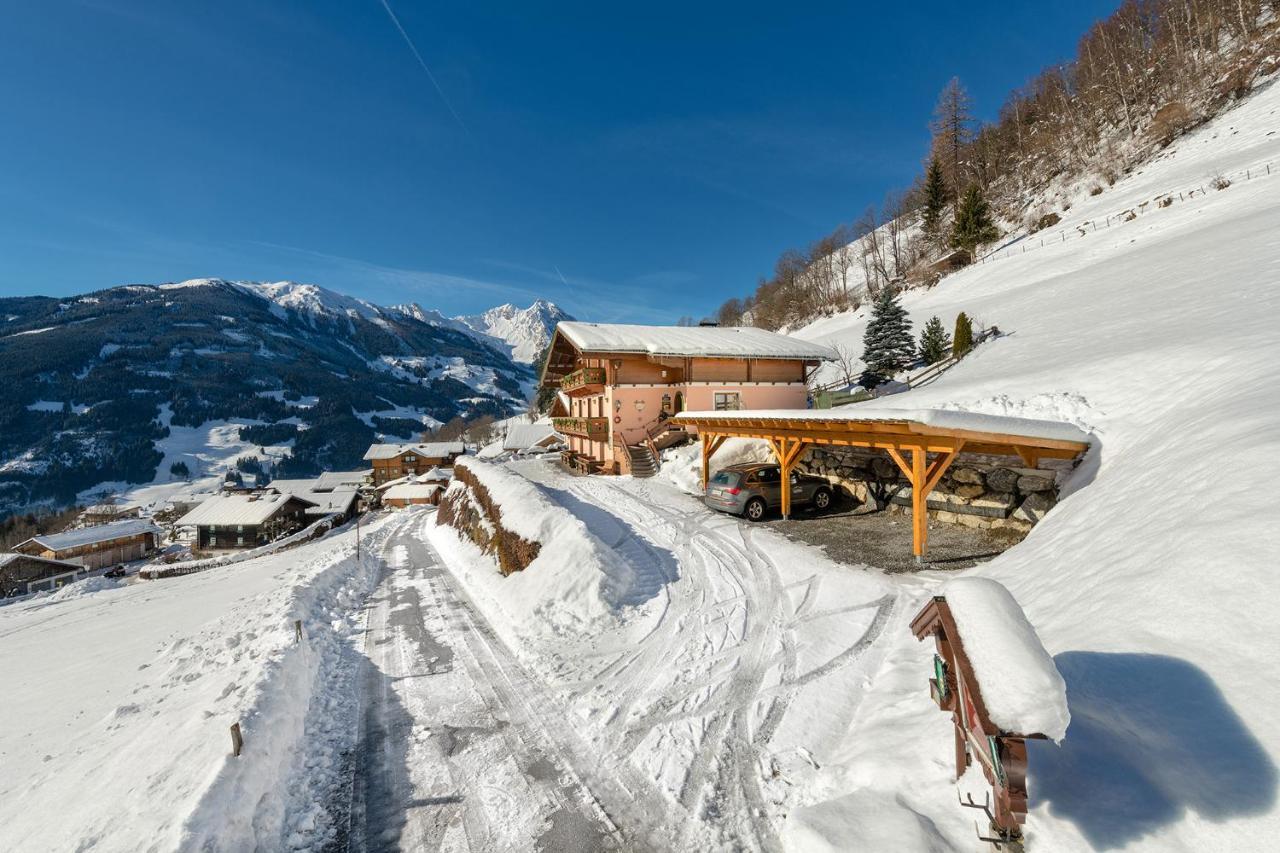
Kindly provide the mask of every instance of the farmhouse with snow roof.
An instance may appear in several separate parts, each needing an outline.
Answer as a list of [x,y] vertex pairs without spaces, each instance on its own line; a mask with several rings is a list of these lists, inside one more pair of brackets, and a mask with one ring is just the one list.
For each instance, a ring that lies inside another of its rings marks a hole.
[[91,569],[143,558],[155,550],[161,530],[148,519],[131,519],[117,522],[33,537],[15,546],[15,552],[51,559],[72,562]]
[[465,446],[461,441],[405,444],[373,444],[362,458],[372,464],[373,485],[379,486],[391,480],[406,476],[423,474],[435,467],[449,467],[458,456],[465,454]]
[[251,548],[266,544],[281,535],[300,528],[304,525],[308,509],[318,505],[315,500],[291,494],[267,492],[260,494],[221,494],[211,497],[178,520],[177,526],[195,526],[197,531],[196,544],[197,549],[218,549]]
[[807,404],[807,377],[820,363],[836,358],[828,347],[756,328],[678,327],[560,322],[553,336],[540,380],[543,387],[560,389],[568,398],[569,414],[552,419],[555,429],[569,440],[568,460],[582,470],[651,475],[658,465],[657,450],[685,439],[684,430],[669,419],[685,409],[731,410],[769,408],[802,408]]

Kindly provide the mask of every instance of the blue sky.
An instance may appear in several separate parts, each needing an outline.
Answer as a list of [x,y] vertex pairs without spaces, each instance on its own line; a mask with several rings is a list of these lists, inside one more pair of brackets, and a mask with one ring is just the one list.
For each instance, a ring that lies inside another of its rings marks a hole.
[[850,3],[430,3],[388,0],[425,69],[380,0],[158,1],[7,2],[0,53],[0,295],[64,295],[132,282],[162,282],[201,276],[311,282],[382,303],[413,301],[454,314],[545,296],[585,319],[659,323],[708,313],[727,297],[747,294],[785,248],[807,244],[912,180],[927,145],[927,123],[938,92],[952,74],[961,76],[984,117],[1045,64],[1068,57],[1089,23],[1113,9],[1115,2],[854,4]]

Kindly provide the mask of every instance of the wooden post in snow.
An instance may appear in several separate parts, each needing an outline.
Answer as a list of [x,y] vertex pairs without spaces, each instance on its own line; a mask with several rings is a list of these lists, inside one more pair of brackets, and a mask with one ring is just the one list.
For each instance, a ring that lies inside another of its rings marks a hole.
[[230,729],[232,744],[232,754],[237,757],[241,754],[243,746],[243,738],[241,733],[240,724],[237,722],[231,725]]

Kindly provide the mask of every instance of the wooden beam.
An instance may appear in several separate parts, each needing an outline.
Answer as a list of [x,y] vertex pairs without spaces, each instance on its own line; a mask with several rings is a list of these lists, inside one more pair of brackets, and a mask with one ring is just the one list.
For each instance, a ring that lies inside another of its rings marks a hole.
[[927,506],[925,452],[921,450],[913,450],[911,455],[912,509],[913,541],[913,552],[918,562],[922,562],[927,549]]
[[960,447],[955,450],[939,457],[929,467],[926,473],[924,490],[926,499],[928,495],[934,488],[960,453]]
[[912,469],[900,454],[895,448],[890,447],[885,449],[891,458],[897,465],[909,482],[912,480]]
[[1014,447],[1016,453],[1029,468],[1037,468],[1040,454],[1034,449],[1019,445]]

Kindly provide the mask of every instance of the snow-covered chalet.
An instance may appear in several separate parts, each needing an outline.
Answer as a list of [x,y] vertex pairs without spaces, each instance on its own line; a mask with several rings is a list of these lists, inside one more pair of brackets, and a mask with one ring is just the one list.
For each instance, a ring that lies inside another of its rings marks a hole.
[[542,369],[541,386],[560,391],[552,425],[568,440],[567,462],[588,472],[650,474],[657,468],[657,450],[684,439],[681,427],[671,424],[670,417],[684,410],[722,410],[804,408],[807,403],[807,378],[821,363],[836,358],[828,347],[756,328],[703,326],[695,327],[666,327],[564,321],[557,325]]

